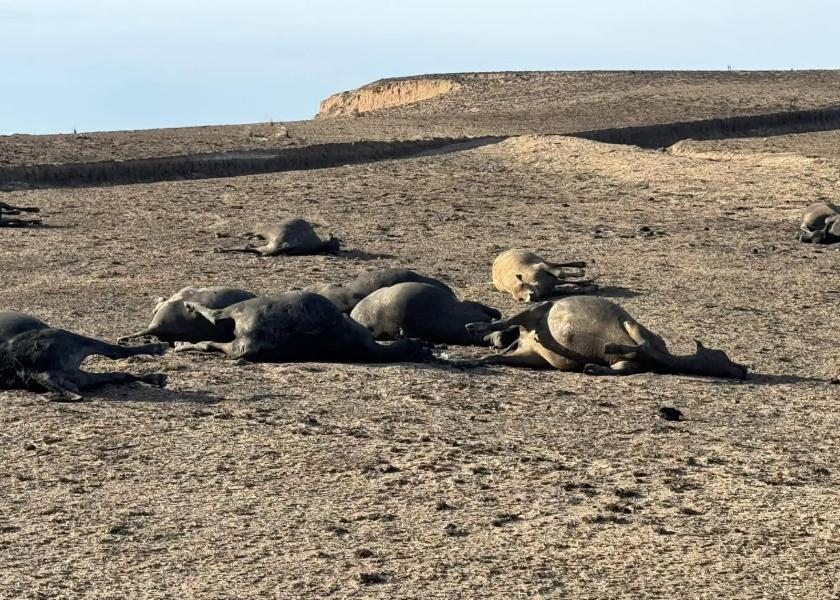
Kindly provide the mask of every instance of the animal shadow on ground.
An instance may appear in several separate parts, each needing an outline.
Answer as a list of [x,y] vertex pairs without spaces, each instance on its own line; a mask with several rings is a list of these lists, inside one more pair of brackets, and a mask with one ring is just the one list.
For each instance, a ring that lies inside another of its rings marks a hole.
[[398,258],[395,255],[383,253],[372,253],[361,250],[341,250],[335,255],[344,258],[351,258],[361,260],[393,259]]
[[627,288],[616,286],[603,286],[596,293],[596,295],[609,298],[633,298],[642,295],[641,293]]
[[130,385],[124,386],[108,386],[87,391],[82,403],[92,400],[118,402],[181,403],[214,404],[221,402],[224,398],[201,391],[191,391]]
[[[726,383],[730,383],[744,385],[779,385],[801,383],[815,383],[832,384],[834,380],[816,377],[805,377],[794,375],[779,375],[763,373],[750,372],[747,379],[740,381],[731,380]],[[719,381],[723,383],[724,379]]]
[[[340,250],[331,256],[342,258],[355,259],[365,261],[370,261],[382,259],[389,260],[399,258],[395,255],[383,253],[372,253],[361,250]],[[259,256],[255,255],[250,257],[262,260],[266,260],[270,261],[284,258],[282,257]],[[215,251],[211,250],[210,253],[216,253]]]
[[46,223],[40,220],[28,222],[22,225],[8,225],[4,220],[0,226],[3,228],[15,228],[38,229],[58,230],[67,229],[72,229],[78,226],[71,224],[66,224],[62,225]]

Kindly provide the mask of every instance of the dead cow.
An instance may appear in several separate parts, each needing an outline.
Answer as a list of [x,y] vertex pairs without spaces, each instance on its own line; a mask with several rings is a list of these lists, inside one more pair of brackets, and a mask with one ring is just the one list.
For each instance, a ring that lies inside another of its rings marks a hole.
[[801,242],[820,244],[830,244],[840,242],[840,206],[826,202],[821,202],[809,206],[804,212],[800,228],[799,238]]
[[42,222],[38,219],[30,219],[8,218],[10,216],[17,216],[23,213],[39,213],[41,209],[34,207],[20,207],[12,206],[4,202],[0,202],[0,227],[25,227],[31,225],[36,225]]
[[449,291],[424,283],[406,282],[377,290],[362,300],[352,311],[351,318],[371,331],[376,339],[397,339],[401,337],[418,338],[429,342],[464,345],[493,345],[497,347],[504,347],[513,340],[504,340],[503,332],[495,332],[488,335],[479,335],[467,330],[466,324],[476,322],[487,322],[501,317],[501,312],[477,302],[459,300]]
[[30,330],[46,329],[50,327],[38,318],[27,314],[15,311],[0,311],[0,344],[4,343],[17,335]]
[[94,387],[138,381],[161,387],[165,385],[166,375],[159,373],[140,375],[120,372],[104,373],[89,373],[80,369],[80,365],[90,355],[100,355],[112,359],[122,359],[142,354],[160,355],[165,353],[167,344],[152,344],[134,347],[125,347],[83,336],[65,330],[51,328],[38,319],[24,313],[0,313],[0,389],[25,389],[38,392],[51,392],[66,400],[77,401],[82,399],[81,392]]
[[[500,291],[510,293],[517,301],[528,302],[552,296],[591,293],[597,290],[596,286],[585,280],[570,280],[575,277],[583,277],[586,263],[582,261],[559,263],[548,262],[533,252],[520,249],[511,249],[500,254],[495,260],[492,267],[492,276],[495,287]],[[566,268],[576,268],[576,271],[566,272]]]
[[244,235],[251,240],[244,248],[216,249],[219,253],[250,253],[268,257],[283,255],[309,255],[321,253],[335,253],[339,251],[340,243],[338,239],[331,236],[328,240],[322,240],[315,232],[311,224],[304,219],[292,218],[283,221],[277,224],[261,225],[252,232]]
[[379,289],[407,282],[417,282],[434,286],[446,292],[451,296],[455,296],[454,292],[444,283],[436,279],[421,275],[411,270],[396,268],[386,268],[363,273],[347,284],[339,285],[331,284],[307,287],[304,291],[317,293],[331,300],[341,311],[349,314],[360,301]]
[[193,301],[213,309],[220,309],[245,300],[255,298],[254,294],[241,289],[217,286],[205,288],[186,287],[167,299],[157,298],[151,322],[147,328],[119,339],[117,343],[123,343],[136,338],[152,335],[162,341],[173,343],[178,341],[191,342],[209,341],[224,342],[232,341],[234,337],[232,328],[212,324],[195,311],[187,311],[184,305],[184,301]]
[[468,329],[479,335],[516,326],[521,327],[521,335],[503,353],[482,357],[478,362],[482,364],[495,364],[539,368],[551,367],[566,371],[580,371],[592,375],[623,375],[649,371],[660,373],[677,373],[743,379],[747,376],[747,368],[734,362],[721,350],[706,349],[698,340],[695,355],[679,356],[671,354],[662,338],[645,328],[617,304],[603,298],[578,296],[540,303],[510,318],[490,323],[478,323],[467,325]]
[[401,340],[388,346],[377,344],[369,331],[339,311],[335,305],[323,296],[309,292],[295,291],[271,297],[246,300],[223,309],[215,310],[194,302],[185,302],[186,310],[198,313],[215,325],[234,328],[234,341],[223,343],[208,341],[175,344],[176,351],[214,351],[221,352],[232,358],[239,358],[256,362],[279,362],[324,361],[359,363],[370,362],[419,362],[432,359],[431,353],[415,340]]

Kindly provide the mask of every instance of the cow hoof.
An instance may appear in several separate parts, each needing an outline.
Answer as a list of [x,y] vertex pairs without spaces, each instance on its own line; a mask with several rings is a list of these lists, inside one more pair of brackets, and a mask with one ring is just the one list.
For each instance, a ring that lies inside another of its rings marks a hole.
[[474,323],[470,323],[465,325],[466,330],[471,334],[476,335],[488,334],[492,332],[490,324],[482,322],[478,322]]
[[49,394],[49,400],[52,402],[62,403],[75,402],[79,402],[85,400],[82,396],[76,393],[70,392]]
[[615,374],[611,368],[596,364],[592,363],[584,365],[583,372],[584,374],[592,376],[599,376]]
[[146,383],[160,388],[165,388],[168,378],[166,374],[160,373],[154,373],[152,374],[141,376],[141,380]]

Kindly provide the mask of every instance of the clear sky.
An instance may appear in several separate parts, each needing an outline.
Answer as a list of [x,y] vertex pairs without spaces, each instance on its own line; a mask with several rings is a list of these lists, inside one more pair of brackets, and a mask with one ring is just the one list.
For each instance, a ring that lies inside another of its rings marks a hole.
[[795,69],[840,67],[840,3],[836,0],[579,0],[67,0],[0,0],[0,134],[84,131],[293,120],[313,117],[321,98],[384,77],[428,73],[503,70],[656,69]]

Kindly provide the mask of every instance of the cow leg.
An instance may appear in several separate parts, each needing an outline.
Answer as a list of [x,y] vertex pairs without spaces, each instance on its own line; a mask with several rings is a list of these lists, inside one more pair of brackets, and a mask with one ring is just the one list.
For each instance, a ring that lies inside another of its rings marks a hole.
[[552,302],[541,302],[520,312],[513,316],[507,319],[503,319],[487,323],[483,322],[471,323],[466,325],[467,330],[472,333],[478,335],[486,335],[494,331],[502,331],[514,326],[520,326],[528,330],[534,329],[543,316],[551,309]]
[[585,271],[582,269],[571,270],[567,271],[561,268],[554,268],[544,265],[542,269],[561,281],[576,277],[580,278],[585,276]]
[[100,340],[79,336],[84,345],[82,349],[83,356],[98,355],[114,360],[127,358],[139,355],[164,355],[168,348],[168,344],[164,343],[158,343],[135,346],[124,346],[113,344]]
[[42,222],[39,220],[27,220],[14,218],[10,219],[7,219],[1,216],[0,217],[0,227],[26,227],[30,225],[36,225]]
[[512,326],[502,331],[497,331],[486,335],[482,338],[482,342],[496,348],[502,349],[511,345],[519,336],[521,331],[519,326]]
[[552,367],[557,370],[564,371],[576,371],[581,368],[581,364],[577,361],[571,359],[560,355],[550,350],[540,343],[538,342],[533,344],[533,350],[547,362]]
[[800,242],[818,244],[822,243],[823,239],[825,236],[825,230],[809,230],[804,228],[800,230],[799,238]]
[[566,282],[555,285],[552,291],[553,294],[568,296],[573,295],[582,295],[594,293],[598,291],[598,286],[588,281],[581,281],[577,282]]
[[237,253],[254,254],[258,255],[261,254],[260,249],[253,247],[248,246],[240,248],[215,248],[213,252],[220,253]]
[[241,355],[238,350],[238,346],[235,342],[222,343],[209,341],[197,342],[199,343],[179,342],[174,343],[174,352],[188,352],[192,351],[199,352],[218,352],[223,353],[232,358],[239,358]]
[[40,212],[40,209],[36,207],[22,207],[12,206],[4,202],[0,202],[0,214],[4,211],[10,214],[18,214],[21,212],[36,213]]
[[130,373],[120,372],[92,373],[79,370],[72,377],[79,390],[84,390],[107,385],[112,385],[136,382],[140,382],[159,387],[164,387],[167,379],[165,374],[158,373],[139,375],[135,375]]
[[211,309],[199,303],[190,301],[185,301],[184,304],[186,311],[193,313],[197,313],[206,319],[211,323],[215,325],[220,320],[226,318],[225,309]]
[[136,332],[116,339],[118,344],[123,344],[135,339],[154,335],[150,329],[148,328]]
[[[307,254],[299,248],[297,248],[285,241],[282,245],[276,246],[267,245],[260,247],[260,253],[265,257],[273,257],[283,255],[289,255],[297,253],[300,254]],[[314,250],[312,254],[317,253]]]
[[506,353],[489,355],[479,358],[477,362],[480,365],[494,365],[533,368],[549,368],[551,365],[542,357],[531,348]]
[[646,370],[642,364],[636,361],[630,360],[625,360],[614,363],[612,366],[605,366],[591,363],[584,366],[583,373],[594,376],[608,376],[629,375],[642,372]]
[[497,354],[487,355],[478,359],[478,364],[491,364],[520,367],[541,368],[547,368],[552,366],[538,350],[539,343],[535,341],[535,336],[531,333],[529,334],[521,335],[501,353]]
[[32,378],[35,382],[45,389],[46,391],[57,395],[60,401],[67,401],[76,402],[84,399],[80,394],[80,390],[75,383],[66,379],[59,373],[37,373]]
[[168,348],[167,344],[160,343],[129,347],[117,345],[80,335],[64,330],[54,330],[50,335],[51,342],[48,352],[39,355],[36,370],[43,372],[49,372],[62,371],[66,373],[71,373],[78,369],[82,362],[91,355],[99,355],[112,359],[122,359],[141,354],[163,354]]
[[479,302],[467,300],[463,300],[462,304],[474,307],[478,309],[486,315],[492,320],[496,320],[501,318],[501,313],[496,309],[485,305]]

